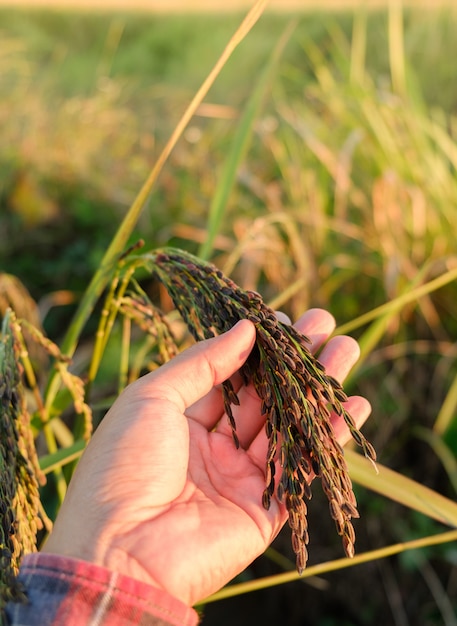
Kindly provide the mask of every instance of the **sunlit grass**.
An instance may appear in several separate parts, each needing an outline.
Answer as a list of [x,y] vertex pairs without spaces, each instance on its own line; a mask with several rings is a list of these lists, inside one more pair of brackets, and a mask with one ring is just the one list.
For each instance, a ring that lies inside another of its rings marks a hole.
[[[95,89],[58,98],[59,107],[49,108],[50,94],[36,82],[37,65],[18,38],[2,38],[0,52],[9,72],[0,79],[5,98],[0,106],[0,124],[4,130],[0,164],[13,181],[2,185],[3,219],[9,233],[41,233],[67,215],[52,185],[75,185],[96,201],[101,197],[110,207],[106,249],[101,251],[92,280],[83,294],[72,295],[79,303],[71,321],[53,333],[65,357],[74,356],[76,372],[86,384],[86,399],[99,415],[131,377],[157,366],[163,356],[154,340],[126,314],[126,293],[150,297],[166,309],[168,322],[177,332],[181,348],[189,341],[166,296],[123,251],[139,235],[147,237],[147,248],[170,243],[211,259],[244,288],[258,290],[271,305],[295,317],[311,306],[327,306],[338,320],[337,332],[353,333],[360,341],[362,356],[349,381],[350,389],[369,396],[374,413],[366,428],[379,453],[382,468],[379,477],[350,450],[348,456],[352,479],[362,487],[361,514],[368,530],[381,523],[375,539],[383,545],[372,552],[365,546],[360,562],[455,539],[455,534],[436,535],[436,522],[455,528],[457,371],[455,350],[457,250],[455,244],[457,189],[456,119],[445,93],[441,104],[429,91],[409,54],[419,18],[393,10],[383,19],[376,43],[384,41],[383,61],[373,69],[370,17],[360,12],[353,20],[326,20],[318,35],[296,36],[304,31],[292,21],[268,39],[268,50],[243,97],[229,97],[223,103],[209,101],[213,82],[224,84],[224,71],[234,48],[263,11],[262,2],[222,54],[197,95],[168,86],[160,97],[148,88],[137,110],[128,101],[135,88],[127,78],[108,74],[123,34],[122,22],[114,22],[105,40]],[[40,460],[43,471],[55,477],[49,502],[62,498],[72,469],[84,446],[82,419],[74,419],[73,396],[61,386],[62,373],[42,367],[37,378],[43,405],[36,409],[32,426],[46,436]],[[406,523],[401,528],[394,516],[399,502],[427,520],[420,538],[413,536],[415,517],[401,508]],[[151,121],[148,106],[163,113],[170,97],[164,128]],[[440,553],[439,567],[445,572],[453,557],[451,545]],[[348,565],[333,562],[316,566],[319,573]],[[280,581],[276,579],[244,586],[243,592]],[[285,574],[280,582],[296,579],[294,574]]]

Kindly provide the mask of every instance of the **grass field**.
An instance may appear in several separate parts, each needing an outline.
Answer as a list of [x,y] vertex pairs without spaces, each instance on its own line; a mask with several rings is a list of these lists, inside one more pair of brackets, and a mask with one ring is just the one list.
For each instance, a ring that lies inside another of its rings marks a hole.
[[[381,464],[391,469],[382,496],[373,490],[373,475],[358,474],[357,493],[362,516],[357,525],[357,553],[438,535],[454,521],[457,486],[457,318],[456,313],[457,143],[456,16],[450,11],[394,10],[311,12],[295,17],[265,14],[232,56],[179,139],[156,182],[150,198],[128,236],[126,245],[144,237],[149,248],[171,244],[209,257],[243,287],[259,290],[268,302],[295,317],[311,305],[329,307],[341,328],[359,339],[363,356],[347,387],[370,398],[374,414],[364,430],[377,449]],[[18,276],[38,303],[39,322],[55,342],[64,346],[85,290],[180,117],[240,21],[240,16],[142,14],[0,9],[0,233],[0,270]],[[316,626],[392,624],[399,626],[455,626],[457,579],[455,543],[445,543],[374,560],[349,568],[207,605],[203,625],[298,626],[305,619]],[[94,417],[97,421],[125,378],[155,365],[157,357],[139,330],[127,356],[122,352],[124,324],[116,321],[92,387]],[[342,556],[322,495],[317,488],[310,504],[311,564],[319,564]],[[248,582],[292,568],[288,534],[284,535],[235,582]],[[101,309],[95,300],[94,311],[77,334],[74,370],[86,381]],[[56,445],[64,451],[80,443],[68,394],[61,391],[55,403]],[[58,490],[52,473],[42,499],[51,518],[58,507]],[[169,306],[162,293],[146,274],[137,275],[142,287],[154,303]],[[415,490],[436,514],[396,502],[394,492],[406,501]],[[52,373],[39,351],[33,358],[43,390]],[[42,458],[50,462],[50,451],[43,443]],[[32,307],[24,298],[23,316]]]
[[[0,0],[0,6],[34,8],[41,7],[56,8],[60,10],[71,9],[96,10],[117,10],[163,12],[221,12],[221,5],[211,0],[73,0]],[[387,7],[390,0],[322,0],[318,2],[314,0],[270,0],[267,8],[275,11],[290,12],[316,10],[324,11],[328,10],[337,11],[357,9],[363,6],[369,9],[378,9]],[[403,0],[403,6],[408,7],[435,9],[446,7],[455,9],[455,2],[451,0]],[[228,5],[224,5],[222,10],[231,12],[247,10],[253,3],[246,0],[234,0]]]

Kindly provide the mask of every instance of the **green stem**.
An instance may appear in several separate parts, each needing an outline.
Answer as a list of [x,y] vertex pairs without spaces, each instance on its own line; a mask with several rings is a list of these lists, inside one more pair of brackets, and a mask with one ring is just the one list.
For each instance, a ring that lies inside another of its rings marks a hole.
[[[26,344],[23,337],[20,324],[14,319],[14,324],[15,334],[21,350],[20,356],[26,378],[34,396],[36,403],[38,412],[43,426],[42,429],[45,439],[48,451],[51,454],[55,453],[58,448],[55,436],[49,421],[49,414],[44,405],[43,400],[37,382],[34,370],[30,361]],[[57,494],[60,502],[63,502],[67,488],[67,484],[61,468],[56,468],[54,472],[54,476],[56,483]]]
[[347,334],[360,327],[384,315],[399,310],[406,305],[432,292],[457,279],[457,268],[450,270],[438,277],[416,288],[411,290],[384,304],[340,326],[336,329],[335,334]]
[[108,318],[110,313],[111,305],[118,282],[119,277],[117,275],[111,282],[100,316],[99,324],[95,336],[95,341],[88,373],[88,381],[86,387],[86,401],[89,401],[91,388],[92,384],[95,379],[103,353],[104,345],[104,340],[106,333],[106,327],[108,322]]
[[[60,505],[62,503],[65,497],[67,489],[67,484],[61,467],[56,467],[53,472],[56,484],[56,489]],[[56,439],[50,423],[48,422],[43,425],[43,431],[48,451],[50,455],[55,454],[58,450]]]
[[440,534],[391,545],[386,547],[370,551],[357,555],[352,558],[343,558],[308,567],[301,576],[295,571],[286,572],[276,575],[260,578],[253,581],[237,584],[229,585],[218,592],[210,596],[200,603],[202,605],[251,592],[302,579],[308,577],[315,576],[353,566],[378,559],[387,557],[407,551],[457,540],[457,529]]
[[[119,257],[122,253],[144,207],[150,195],[154,185],[164,165],[185,129],[233,52],[250,31],[260,17],[264,10],[268,0],[257,0],[229,41],[221,55],[195,95],[179,121],[145,182],[123,220],[104,256],[99,267],[85,292],[62,344],[62,353],[70,357],[74,354],[82,330],[94,308],[95,304],[105,288],[113,271]],[[60,377],[56,372],[49,381],[46,396],[46,407],[48,411],[54,401],[60,385]]]
[[120,394],[127,385],[129,364],[130,345],[131,333],[131,320],[125,316],[123,320],[122,342],[120,364],[119,373],[118,394]]

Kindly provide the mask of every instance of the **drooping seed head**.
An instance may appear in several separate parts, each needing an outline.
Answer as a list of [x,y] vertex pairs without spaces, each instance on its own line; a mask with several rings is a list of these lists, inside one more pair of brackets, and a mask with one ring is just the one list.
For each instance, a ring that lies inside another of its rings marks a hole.
[[[305,501],[311,499],[310,473],[321,478],[324,492],[329,501],[330,513],[342,538],[345,552],[349,556],[354,555],[354,534],[350,519],[358,516],[355,499],[341,446],[336,439],[331,421],[332,414],[343,417],[354,439],[366,456],[374,462],[376,455],[373,447],[359,431],[352,417],[344,407],[347,397],[340,383],[326,372],[324,367],[310,352],[308,339],[292,326],[281,323],[257,293],[243,290],[214,266],[180,250],[164,248],[151,255],[152,270],[167,289],[175,305],[195,338],[201,340],[229,330],[239,319],[249,319],[256,325],[256,345],[240,372],[244,383],[253,383],[261,402],[261,411],[266,423],[265,432],[269,441],[266,462],[266,485],[262,498],[263,506],[268,509],[274,495],[287,506],[298,572],[302,572],[306,565],[308,540]],[[234,389],[224,384],[224,398],[226,412],[237,447],[236,425],[230,405],[239,403]],[[283,471],[277,481],[273,468],[277,458]]]

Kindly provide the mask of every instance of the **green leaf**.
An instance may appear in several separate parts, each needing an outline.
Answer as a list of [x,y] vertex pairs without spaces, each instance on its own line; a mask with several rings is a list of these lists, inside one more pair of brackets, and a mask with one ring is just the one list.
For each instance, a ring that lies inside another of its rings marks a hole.
[[80,439],[70,446],[59,450],[57,452],[40,457],[39,462],[41,470],[46,474],[52,471],[76,460],[82,455],[87,443],[85,440]]
[[237,172],[246,153],[253,131],[254,124],[259,113],[265,95],[270,86],[281,55],[296,23],[292,22],[285,30],[274,49],[272,54],[261,74],[256,86],[247,102],[244,111],[232,142],[230,151],[227,158],[210,206],[207,227],[207,235],[198,252],[198,256],[204,260],[208,260],[211,255],[216,237],[220,230],[222,220],[226,210],[228,200],[236,181]]
[[[62,353],[68,356],[72,356],[76,347],[80,334],[96,303],[113,273],[119,257],[122,253],[148,199],[159,175],[164,165],[186,127],[234,50],[246,36],[262,14],[268,0],[257,0],[227,44],[221,55],[184,112],[146,180],[124,218],[106,252],[81,301],[63,341],[62,348]],[[56,374],[49,382],[46,397],[46,406],[48,410],[56,395],[60,381]]]

